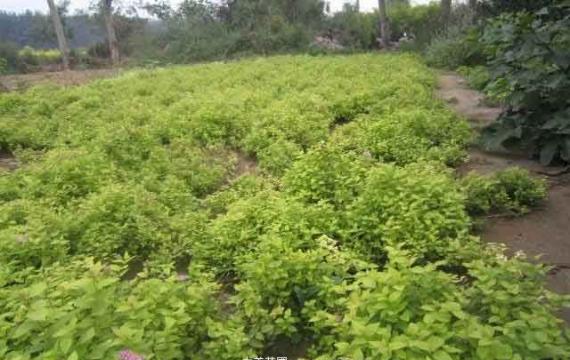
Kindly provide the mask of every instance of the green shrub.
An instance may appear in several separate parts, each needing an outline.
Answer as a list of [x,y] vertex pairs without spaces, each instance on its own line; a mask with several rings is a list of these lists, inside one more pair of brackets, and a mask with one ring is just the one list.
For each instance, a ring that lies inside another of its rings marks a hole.
[[351,204],[360,191],[368,169],[366,162],[354,154],[346,153],[338,149],[324,146],[320,146],[312,150],[295,163],[291,169],[286,173],[283,179],[285,191],[308,203],[315,203],[324,202],[329,203],[339,209],[344,209]]
[[461,308],[461,295],[456,291],[453,276],[437,271],[435,265],[429,265],[425,267],[413,267],[413,260],[392,250],[388,267],[382,271],[361,272],[356,274],[354,283],[340,285],[330,293],[336,297],[330,312],[318,310],[311,320],[315,328],[322,333],[315,356],[316,359],[339,358],[355,358],[401,359],[431,355],[437,358],[453,358],[454,354],[462,352],[456,346],[461,343],[461,337],[454,341],[454,335],[467,315]]
[[332,301],[327,296],[333,287],[343,283],[351,278],[350,272],[367,265],[358,260],[349,253],[341,252],[333,241],[326,237],[319,238],[317,246],[313,249],[305,251],[290,247],[287,241],[283,241],[277,237],[266,237],[255,252],[248,254],[238,268],[241,278],[248,279],[235,286],[236,294],[231,300],[239,310],[239,314],[246,320],[249,335],[254,346],[259,347],[269,344],[279,336],[288,338],[294,343],[303,340],[307,334],[303,333],[309,324],[306,312],[306,303],[318,308]]
[[517,259],[496,261],[497,271],[484,261],[472,263],[469,269],[471,284],[461,285],[455,276],[438,271],[436,265],[416,266],[408,254],[392,250],[388,267],[383,271],[357,272],[355,282],[351,284],[340,284],[329,292],[336,299],[328,311],[317,311],[311,319],[314,328],[320,332],[320,343],[311,351],[316,359],[344,358],[363,359],[401,359],[431,357],[438,359],[482,359],[563,358],[569,355],[568,341],[551,311],[557,309],[557,301],[553,301],[540,282],[546,274],[544,269]]
[[0,75],[6,72],[17,72],[22,71],[26,68],[23,63],[18,54],[19,49],[17,45],[11,42],[4,41],[0,41],[0,59],[2,59],[4,64],[3,71],[0,71]]
[[70,230],[71,249],[74,253],[87,254],[102,258],[125,253],[143,257],[165,245],[172,239],[168,225],[168,211],[157,201],[156,197],[137,186],[119,185],[111,185],[88,197],[79,207],[76,211],[74,224]]
[[[37,359],[106,359],[117,358],[119,350],[128,349],[148,357],[157,357],[163,359],[179,359],[188,353],[199,354],[209,337],[209,328],[217,329],[218,304],[213,300],[219,287],[203,275],[194,271],[190,282],[182,282],[173,277],[165,279],[139,279],[132,282],[121,281],[120,277],[125,270],[125,264],[105,265],[86,258],[78,259],[69,265],[57,264],[27,278],[28,286],[19,285],[1,289],[3,301],[0,310],[3,314],[10,313],[0,324],[0,331],[3,335],[0,344],[0,353],[4,359],[32,358]],[[246,351],[241,347],[237,353],[225,353],[224,360]],[[223,351],[221,346],[216,352]]]
[[441,168],[426,166],[412,166],[401,168],[389,165],[384,165],[370,171],[362,191],[350,210],[348,222],[351,226],[344,238],[347,244],[361,252],[365,257],[383,262],[386,246],[401,246],[414,254],[432,259],[446,254],[450,240],[462,237],[468,230],[469,220],[464,210],[462,194],[456,189],[452,179],[446,174],[441,174]]
[[544,180],[532,177],[527,170],[515,168],[500,172],[495,175],[500,186],[510,199],[510,205],[513,209],[516,208],[522,209],[535,206],[546,197],[546,184]]
[[26,46],[18,52],[18,55],[23,62],[27,65],[38,66],[61,63],[61,52],[56,49],[34,49],[30,47]]
[[477,90],[484,91],[487,85],[490,81],[490,75],[488,69],[484,66],[478,66],[472,67],[462,66],[457,69],[458,72],[466,78],[468,83],[470,87]]
[[[176,9],[165,9],[158,6],[147,5],[146,8],[162,20],[166,28],[162,31],[147,31],[146,36],[134,38],[134,46],[142,49],[136,56],[152,54],[159,60],[181,63],[193,61],[218,60],[248,56],[255,54],[266,54],[299,51],[307,48],[323,17],[323,3],[316,1],[306,1],[285,6],[277,1],[258,3],[248,1],[243,3],[221,4],[206,1],[182,2]],[[151,41],[144,39],[150,37]]]
[[474,174],[470,174],[461,180],[461,185],[466,195],[466,208],[469,213],[475,215],[485,214],[491,212],[511,212],[517,214],[523,214],[529,211],[529,209],[538,205],[546,196],[546,186],[544,181],[540,179],[534,178],[525,170],[518,168],[511,168],[486,177]]
[[487,1],[481,2],[480,6],[482,11],[487,15],[495,16],[499,15],[503,13],[515,13],[523,11],[535,11],[539,10],[544,7],[549,6],[555,5],[556,0],[515,0],[517,1],[509,0],[489,0]]
[[[356,151],[382,162],[387,162],[404,165],[424,160],[428,161],[435,160],[451,165],[457,163],[465,156],[463,149],[470,136],[470,130],[462,123],[458,124],[455,115],[438,111],[403,109],[392,114],[368,116],[363,116],[359,121],[347,125],[334,134],[331,140],[335,145],[345,150]],[[439,117],[437,122],[432,121],[434,113],[438,113]]]
[[[558,300],[542,289],[544,271],[521,260],[507,261],[468,232],[471,224],[464,207],[470,205],[469,192],[453,178],[451,166],[463,157],[470,137],[469,126],[433,97],[437,77],[416,56],[397,54],[366,54],[351,56],[285,56],[127,72],[120,77],[69,88],[39,87],[24,92],[0,94],[0,146],[18,157],[20,168],[0,175],[0,359],[113,359],[124,347],[152,359],[220,359],[251,358],[281,344],[314,343],[315,357],[396,358],[437,357],[446,359],[529,358],[567,358],[568,340],[551,314]],[[521,174],[508,173],[496,180],[514,206],[526,205],[541,195],[538,185]],[[133,256],[115,265],[118,255]],[[378,348],[392,353],[376,357]]]
[[1,57],[0,58],[0,75],[1,75],[5,74],[8,70],[8,63],[6,59]]
[[70,246],[67,235],[67,229],[71,218],[68,213],[34,200],[16,200],[0,205],[0,263],[9,264],[12,268],[20,270],[27,267],[32,267],[36,268],[48,265],[66,257],[70,250]]
[[84,198],[90,194],[96,192],[103,186],[110,183],[119,173],[117,168],[112,165],[104,155],[97,152],[90,152],[85,149],[74,149],[72,150],[57,150],[49,152],[38,161],[33,162],[28,166],[20,170],[16,177],[21,188],[21,196],[25,198],[38,199],[51,202],[56,206],[66,205]]
[[177,179],[182,181],[182,189],[198,197],[202,197],[219,188],[231,175],[235,166],[236,158],[225,149],[212,146],[206,149],[188,144],[182,141],[174,141],[167,146],[155,149],[144,162],[140,163],[140,172],[148,182],[159,186],[167,176]]
[[252,197],[265,190],[273,190],[275,185],[272,183],[271,179],[255,175],[246,174],[239,177],[223,188],[204,199],[204,204],[212,213],[216,215],[225,213],[228,209],[230,205],[240,200]]
[[477,29],[472,29],[466,30],[460,27],[450,27],[433,39],[427,49],[425,55],[427,63],[432,66],[445,69],[454,70],[461,66],[472,66],[484,63],[485,57],[483,52],[483,48],[479,43]]
[[413,44],[414,48],[421,50],[431,42],[432,38],[442,31],[444,27],[444,22],[442,17],[440,4],[434,2],[427,5],[417,5],[411,6],[408,4],[395,4],[388,7],[388,16],[390,20],[390,29],[396,42],[405,33],[409,36],[413,37]]
[[271,174],[277,176],[283,175],[288,168],[292,165],[295,160],[299,158],[302,153],[302,149],[295,143],[285,140],[278,139],[274,141],[272,144],[259,151],[258,158],[259,164],[261,168],[266,170]]
[[490,21],[487,25],[481,40],[489,53],[492,81],[495,87],[494,91],[503,95],[507,108],[500,118],[483,133],[486,146],[495,149],[503,147],[519,147],[538,157],[543,164],[550,164],[554,162],[570,162],[569,107],[568,96],[570,89],[569,65],[566,55],[570,49],[570,36],[566,30],[570,25],[570,20],[567,16],[569,5],[561,3],[557,6],[549,6],[533,13],[505,14]]
[[[144,183],[144,189],[155,195],[158,202],[169,210],[169,214],[175,214],[198,210],[200,206],[200,200],[195,194],[205,193],[201,188],[199,192],[194,192],[193,189],[188,187],[188,183],[182,178],[169,174],[158,177],[156,176],[149,176]],[[208,178],[212,173],[208,171],[204,174],[203,178]],[[216,178],[215,184],[219,184],[219,179]],[[212,171],[216,174],[216,168]]]
[[345,7],[343,11],[335,12],[331,17],[326,19],[325,26],[338,42],[343,46],[347,48],[356,50],[363,49],[374,49],[377,45],[376,39],[377,35],[377,15],[372,13],[361,13],[350,7]]
[[207,237],[202,244],[198,244],[195,250],[196,257],[212,266],[217,273],[227,273],[235,270],[235,264],[242,256],[255,251],[263,236],[273,234],[289,241],[292,248],[305,248],[314,246],[314,239],[323,234],[327,234],[334,229],[337,222],[330,207],[322,206],[308,207],[302,203],[288,198],[275,191],[263,191],[256,196],[238,201],[230,205],[227,213],[215,219],[210,225],[207,232]]

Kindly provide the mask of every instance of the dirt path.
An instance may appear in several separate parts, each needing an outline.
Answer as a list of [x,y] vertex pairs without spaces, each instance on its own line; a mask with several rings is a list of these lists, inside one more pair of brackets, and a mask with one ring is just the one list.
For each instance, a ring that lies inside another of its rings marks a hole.
[[0,150],[0,174],[4,171],[11,171],[15,169],[19,166],[17,159],[11,154],[7,152]]
[[443,99],[458,113],[467,118],[475,129],[479,129],[493,122],[499,116],[502,111],[501,107],[491,107],[484,105],[484,95],[477,91],[468,88],[465,80],[461,77],[455,74],[445,73],[439,76],[438,96]]
[[[549,195],[540,208],[523,217],[513,217],[491,218],[485,224],[480,235],[484,241],[507,244],[510,252],[524,251],[529,257],[541,256],[540,262],[556,267],[550,272],[549,285],[553,291],[570,295],[570,174],[555,176],[564,169],[542,166],[537,162],[518,155],[490,153],[474,147],[470,149],[469,161],[457,170],[461,175],[471,171],[483,174],[488,174],[514,166],[525,168],[536,175],[546,178],[549,188]],[[501,112],[501,108],[487,106],[481,93],[467,88],[466,81],[457,75],[446,73],[440,75],[437,95],[449,103],[452,108],[469,120],[475,131],[493,122]],[[560,316],[570,325],[570,309],[566,309]]]
[[88,70],[73,70],[66,72],[41,72],[35,73],[0,76],[0,88],[9,91],[19,90],[27,88],[31,86],[42,84],[55,84],[63,86],[78,85],[100,78],[105,78],[115,76],[119,73],[119,69],[92,69]]

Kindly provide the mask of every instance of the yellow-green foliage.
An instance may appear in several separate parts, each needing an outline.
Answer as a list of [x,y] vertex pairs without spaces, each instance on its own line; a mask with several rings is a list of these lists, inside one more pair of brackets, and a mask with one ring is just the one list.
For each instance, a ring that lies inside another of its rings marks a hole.
[[[301,339],[309,345],[311,354],[322,359],[518,359],[569,358],[568,341],[553,313],[560,302],[543,288],[544,269],[521,260],[507,260],[468,235],[471,221],[466,210],[472,198],[465,185],[454,180],[450,166],[463,159],[471,130],[432,95],[435,76],[413,56],[391,55],[325,56],[289,56],[131,72],[121,77],[74,88],[35,88],[23,93],[0,94],[0,146],[17,154],[22,167],[0,175],[0,358],[9,360],[112,359],[125,347],[150,359],[240,359],[266,354],[276,341],[294,348]],[[529,193],[523,178],[513,173],[504,180],[514,201]]]
[[35,49],[26,46],[18,52],[18,56],[25,62],[29,64],[34,65],[54,64],[61,61],[61,52],[56,49]]

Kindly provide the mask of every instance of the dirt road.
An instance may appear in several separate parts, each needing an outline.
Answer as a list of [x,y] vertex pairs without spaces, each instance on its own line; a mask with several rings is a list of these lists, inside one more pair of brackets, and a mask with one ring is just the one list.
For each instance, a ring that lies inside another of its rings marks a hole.
[[35,73],[0,76],[0,88],[8,91],[21,90],[36,85],[55,84],[65,86],[76,85],[83,84],[96,79],[101,78],[113,77],[119,74],[119,69],[91,69],[89,70],[73,70],[66,72],[39,72]]
[[[522,251],[530,257],[540,256],[540,262],[553,266],[549,279],[549,288],[559,293],[570,294],[570,174],[558,175],[562,169],[542,166],[537,162],[518,155],[490,153],[475,147],[470,150],[470,160],[458,169],[460,175],[472,171],[482,174],[489,174],[509,167],[518,166],[546,179],[549,189],[549,195],[540,208],[533,210],[530,214],[520,217],[505,217],[491,218],[487,220],[480,235],[484,241],[506,244],[511,253]],[[483,94],[468,88],[464,79],[454,74],[441,74],[437,94],[441,98],[460,114],[469,120],[475,130],[480,129],[494,121],[501,112],[502,108],[485,105]],[[561,315],[570,325],[570,308]]]

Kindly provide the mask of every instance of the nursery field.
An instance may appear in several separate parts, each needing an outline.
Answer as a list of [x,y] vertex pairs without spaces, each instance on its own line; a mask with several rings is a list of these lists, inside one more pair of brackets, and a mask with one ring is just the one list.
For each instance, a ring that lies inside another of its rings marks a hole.
[[476,216],[493,212],[523,213],[545,196],[545,185],[521,170],[511,169],[490,177],[471,175],[460,179],[453,169],[464,161],[472,133],[467,123],[434,97],[435,75],[413,55],[287,56],[130,72],[120,77],[73,88],[37,87],[24,92],[0,94],[0,148],[18,158],[17,170],[0,169],[0,359],[74,360],[113,359],[130,354],[136,359],[243,359],[302,356],[310,360],[361,359],[569,359],[569,334],[555,314],[569,300],[544,289],[547,268],[529,263],[522,255],[507,259],[501,247],[483,244],[472,234]]

